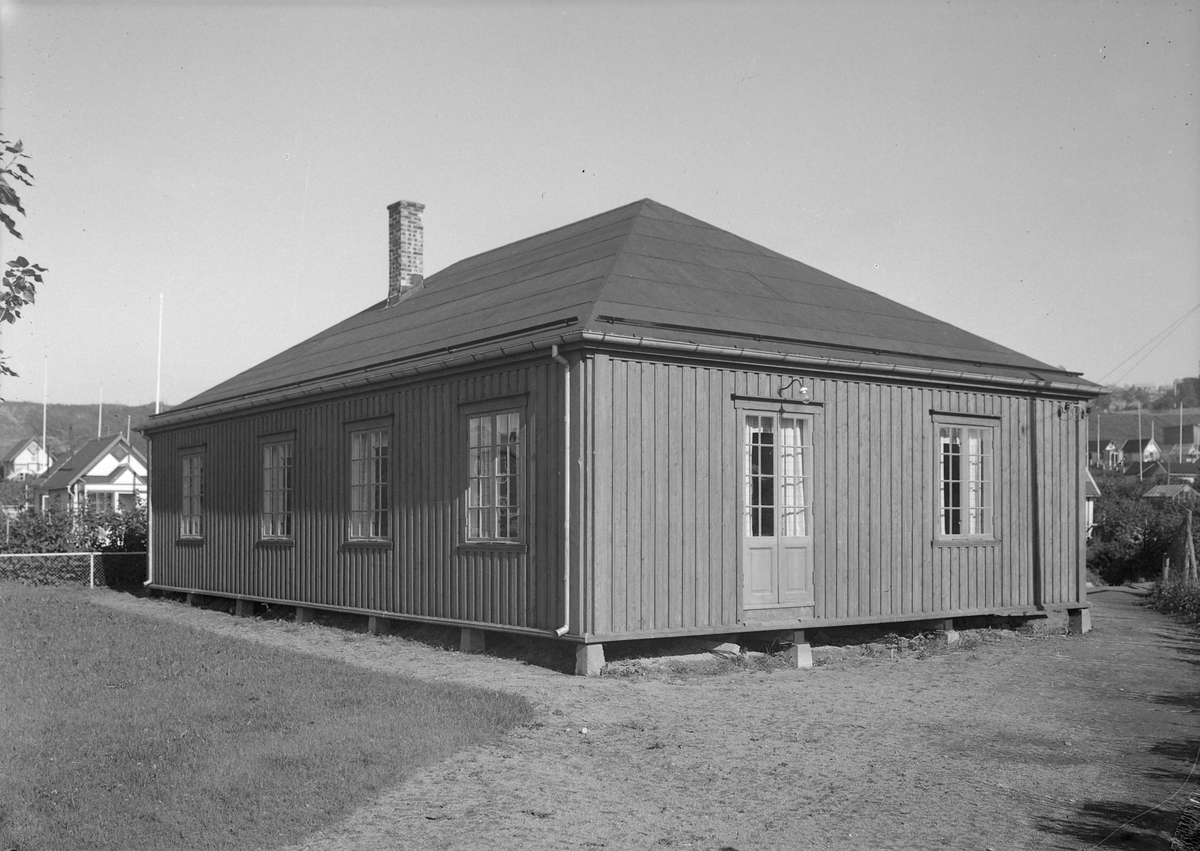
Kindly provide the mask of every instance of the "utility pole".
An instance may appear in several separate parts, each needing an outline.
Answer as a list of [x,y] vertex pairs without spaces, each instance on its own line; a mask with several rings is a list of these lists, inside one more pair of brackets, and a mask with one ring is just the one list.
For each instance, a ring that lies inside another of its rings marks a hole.
[[1138,424],[1139,428],[1138,435],[1139,465],[1139,482],[1143,481],[1144,469],[1145,450],[1143,445],[1142,428],[1142,421],[1141,417],[1142,409],[1140,401],[1137,402],[1138,410]]

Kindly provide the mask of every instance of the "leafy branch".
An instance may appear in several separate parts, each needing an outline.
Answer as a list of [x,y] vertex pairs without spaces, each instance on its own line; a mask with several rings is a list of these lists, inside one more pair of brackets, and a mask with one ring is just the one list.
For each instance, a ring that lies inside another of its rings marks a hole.
[[[33,187],[33,175],[23,161],[31,158],[25,153],[22,141],[11,143],[0,135],[0,145],[3,149],[0,159],[0,219],[10,235],[18,239],[24,239],[16,225],[16,220],[3,208],[10,207],[24,216],[25,212],[13,183]],[[0,289],[0,322],[14,323],[21,315],[21,309],[34,302],[37,288],[43,283],[44,266],[29,263],[25,257],[21,256],[8,262]],[[0,376],[14,376],[18,375],[5,363],[4,357],[0,353]]]

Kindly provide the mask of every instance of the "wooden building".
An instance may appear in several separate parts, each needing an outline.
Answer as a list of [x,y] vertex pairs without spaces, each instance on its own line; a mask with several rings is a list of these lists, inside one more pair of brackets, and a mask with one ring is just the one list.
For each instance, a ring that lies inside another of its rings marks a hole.
[[1099,393],[1097,386],[658,204],[645,200],[462,261],[426,279],[421,276],[422,205],[402,201],[390,207],[391,282],[386,299],[159,416],[144,428],[151,446],[152,586],[165,589],[461,626],[468,644],[488,630],[534,633],[576,642],[580,671],[596,671],[606,642],[651,637],[792,632],[803,660],[803,631],[820,627],[1006,615],[1027,616],[1066,608],[1076,628],[1086,629],[1083,407]]

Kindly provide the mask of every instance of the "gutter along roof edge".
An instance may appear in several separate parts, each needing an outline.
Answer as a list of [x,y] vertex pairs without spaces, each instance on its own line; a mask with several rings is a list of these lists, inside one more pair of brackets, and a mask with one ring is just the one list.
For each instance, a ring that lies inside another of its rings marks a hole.
[[601,332],[576,330],[509,345],[502,345],[448,358],[366,367],[360,371],[233,397],[188,409],[174,409],[154,416],[138,428],[141,433],[152,433],[195,420],[226,416],[258,406],[300,400],[311,397],[496,361],[506,357],[548,349],[552,345],[590,344],[611,346],[622,349],[641,349],[727,360],[752,360],[766,363],[850,373],[867,378],[885,379],[897,377],[912,381],[968,385],[980,389],[1001,389],[1028,393],[1038,391],[1078,398],[1096,398],[1103,388],[1085,383],[1004,376],[955,370],[786,353],[637,337]]
[[[873,378],[900,376],[907,379],[977,385],[989,387],[1001,386],[1009,389],[1053,391],[1076,397],[1092,398],[1099,395],[1103,388],[1085,381],[1074,382],[996,375],[958,370],[776,352],[735,347],[729,347],[627,336],[604,332],[582,331],[584,342],[595,344],[609,344],[619,347],[645,348],[727,359],[750,359],[773,363],[780,362],[824,370],[851,372]],[[1006,367],[1018,372],[1019,367]],[[1060,375],[1076,375],[1063,371]]]

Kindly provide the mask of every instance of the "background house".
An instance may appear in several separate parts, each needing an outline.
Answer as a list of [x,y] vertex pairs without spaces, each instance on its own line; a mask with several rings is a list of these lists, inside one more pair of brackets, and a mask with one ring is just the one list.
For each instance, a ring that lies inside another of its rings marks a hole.
[[1153,437],[1145,438],[1131,438],[1122,445],[1122,458],[1124,464],[1129,465],[1139,462],[1148,463],[1159,459],[1162,455],[1161,449]]
[[1095,479],[1090,470],[1084,469],[1085,483],[1085,520],[1087,532],[1087,538],[1091,538],[1092,531],[1095,525],[1095,507],[1097,500],[1101,497],[1101,492]]
[[1124,468],[1121,474],[1126,480],[1136,480],[1158,484],[1193,483],[1200,477],[1197,463],[1186,461],[1182,462],[1165,457],[1148,462],[1133,461]]
[[1092,438],[1088,442],[1088,449],[1089,465],[1098,469],[1108,471],[1117,470],[1123,468],[1123,457],[1121,451],[1113,441],[1109,439]]
[[1084,407],[1100,390],[1090,383],[646,199],[464,260],[428,278],[421,275],[422,205],[402,201],[389,208],[391,272],[387,298],[145,424],[152,454],[152,585],[162,589],[294,605],[461,626],[469,644],[485,629],[553,636],[577,643],[580,672],[594,672],[605,642],[677,635],[784,634],[803,647],[803,630],[821,627],[1038,613],[1066,608],[1076,628],[1086,628]]
[[0,460],[0,480],[24,480],[38,477],[50,469],[54,462],[53,458],[36,438],[23,438],[10,448]]
[[38,488],[40,510],[77,510],[86,506],[96,510],[128,510],[147,499],[147,464],[145,456],[121,434],[91,439],[72,455],[53,467]]
[[1183,461],[1195,462],[1200,460],[1200,425],[1193,423],[1186,423],[1182,425],[1164,425],[1162,429],[1162,449],[1164,456]]

